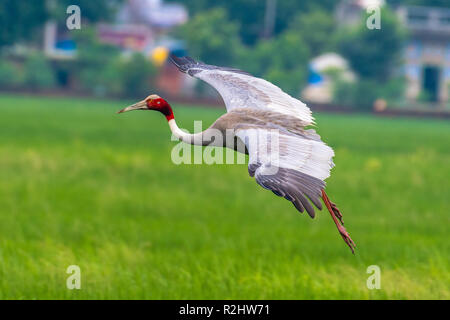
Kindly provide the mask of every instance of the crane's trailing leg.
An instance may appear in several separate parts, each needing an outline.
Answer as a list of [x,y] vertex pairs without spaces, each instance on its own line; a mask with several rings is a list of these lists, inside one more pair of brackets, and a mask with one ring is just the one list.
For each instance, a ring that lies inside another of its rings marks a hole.
[[348,245],[354,255],[354,250],[356,247],[356,245],[343,225],[343,222],[342,215],[336,205],[330,201],[327,195],[323,189],[322,192],[322,198],[327,208],[330,213],[332,218],[336,225],[339,232],[347,245]]

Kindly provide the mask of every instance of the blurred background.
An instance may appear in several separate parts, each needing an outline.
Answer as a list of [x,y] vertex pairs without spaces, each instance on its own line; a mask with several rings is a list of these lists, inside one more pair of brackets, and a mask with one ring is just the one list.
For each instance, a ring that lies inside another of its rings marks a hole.
[[[450,299],[449,189],[450,185],[450,6],[449,0],[236,0],[218,1],[196,0],[35,0],[31,1],[1,0],[0,11],[0,299]],[[202,120],[204,129],[226,111],[214,89],[179,72],[168,60],[169,54],[188,55],[210,64],[239,68],[271,81],[310,106],[316,119],[318,133],[336,151],[335,166],[327,183],[327,193],[343,212],[347,229],[358,246],[355,256],[351,255],[326,212],[319,212],[314,220],[299,214],[290,203],[259,187],[248,175],[246,165],[175,165],[171,160],[173,143],[165,119],[149,111],[118,115],[114,112],[155,92],[172,104],[178,124],[192,132],[194,120]],[[81,290],[69,290],[66,286],[67,266],[78,265],[81,270]],[[381,290],[370,290],[366,285],[368,265],[381,267]],[[67,13],[68,5],[78,5],[81,11],[81,29],[68,30],[66,21],[74,12]],[[373,7],[380,7],[381,29],[367,28]]]
[[[138,97],[154,90],[178,98],[200,97],[218,99],[214,91],[178,73],[167,60],[168,54],[189,55],[211,64],[238,67],[277,84],[292,95],[310,102],[344,108],[367,109],[391,109],[435,111],[449,111],[450,73],[450,4],[444,0],[423,1],[417,0],[293,1],[287,0],[243,1],[233,0],[214,3],[202,0],[176,1],[150,0],[130,0],[72,1],[56,0],[21,2],[6,0],[1,3],[1,38],[0,90],[7,91],[118,97]],[[77,4],[81,9],[82,30],[69,30],[66,26],[66,8],[71,4]],[[371,14],[365,11],[372,6],[381,7],[382,29],[373,31],[367,28],[366,21]]]

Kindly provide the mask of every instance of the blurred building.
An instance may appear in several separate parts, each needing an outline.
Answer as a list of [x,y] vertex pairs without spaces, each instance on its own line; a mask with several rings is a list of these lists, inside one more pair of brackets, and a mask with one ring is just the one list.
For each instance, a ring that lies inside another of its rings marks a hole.
[[[448,102],[450,93],[450,9],[446,8],[415,6],[400,6],[395,9],[399,18],[407,30],[409,36],[405,48],[403,59],[403,69],[407,84],[405,96],[411,101],[422,100],[436,102]],[[371,7],[384,5],[384,1],[378,0],[346,0],[340,2],[336,9],[336,16],[339,24],[350,25],[355,24],[361,21],[362,13]]]
[[[118,46],[124,50],[135,51],[141,52],[152,57],[152,50],[162,45],[158,39],[162,39],[163,44],[173,46],[168,50],[179,50],[181,45],[179,42],[171,41],[167,41],[167,33],[170,29],[186,22],[188,18],[188,14],[186,9],[183,5],[174,3],[167,4],[160,0],[126,0],[119,9],[115,20],[111,23],[97,25],[97,30],[100,41],[108,43]],[[71,34],[64,25],[59,25],[54,21],[48,21],[45,26],[44,35],[44,52],[49,58],[56,59],[60,59],[75,58],[76,44],[71,38]]]
[[443,8],[406,6],[398,9],[399,16],[408,30],[410,35],[405,51],[405,73],[408,83],[406,95],[411,100],[423,99],[432,101],[445,102],[449,100],[450,80],[450,9]]
[[343,79],[350,82],[355,81],[355,75],[350,71],[348,63],[343,57],[335,53],[325,53],[311,60],[309,66],[308,84],[302,92],[301,97],[307,101],[318,103],[330,103],[333,98],[333,74],[338,74]]
[[[128,55],[134,52],[140,52],[161,69],[157,82],[163,90],[168,91],[174,95],[183,91],[185,87],[191,88],[193,84],[186,84],[183,76],[178,72],[174,72],[166,62],[170,53],[185,55],[184,42],[169,37],[169,31],[173,28],[188,21],[188,12],[184,5],[173,3],[166,3],[161,0],[125,0],[119,8],[115,19],[111,22],[94,25],[96,29],[98,38],[101,42],[110,44],[119,47],[124,55]],[[54,20],[48,20],[44,26],[43,48],[44,53],[48,58],[57,63],[61,60],[69,60],[76,59],[76,43],[72,37],[73,33],[62,23],[58,23]],[[65,87],[70,85],[71,81],[65,75],[57,78],[65,78],[58,83]]]
[[176,96],[182,94],[186,91],[191,93],[194,83],[183,74],[179,72],[172,64],[166,63],[170,53],[181,55],[185,55],[184,43],[172,38],[168,35],[168,31],[172,28],[187,22],[188,18],[188,14],[187,9],[183,5],[175,3],[165,3],[161,0],[127,0],[118,13],[115,28],[132,24],[138,24],[142,27],[150,30],[149,35],[152,34],[150,41],[139,50],[151,59],[155,65],[159,66],[159,74],[156,80],[158,88],[168,94]]
[[116,45],[126,50],[139,51],[152,58],[155,57],[157,63],[161,64],[160,59],[163,55],[164,50],[168,51],[179,50],[182,45],[174,40],[168,39],[167,32],[178,25],[185,23],[188,19],[188,14],[186,9],[183,5],[175,3],[165,3],[161,0],[126,0],[118,11],[116,21],[111,24],[103,24],[98,27],[100,40]]
[[99,24],[97,27],[98,37],[102,42],[111,44],[119,47],[125,50],[144,52],[148,47],[153,45],[155,40],[155,36],[152,29],[144,25],[136,24]]
[[72,38],[71,38],[69,30],[66,28],[57,24],[55,20],[50,20],[45,23],[44,30],[44,46],[43,44],[44,53],[48,58],[55,59],[74,59],[76,50],[76,45]]
[[118,13],[118,22],[126,24],[143,24],[155,29],[166,29],[185,23],[188,19],[188,13],[186,9],[183,5],[175,3],[165,3],[161,0],[127,0]]

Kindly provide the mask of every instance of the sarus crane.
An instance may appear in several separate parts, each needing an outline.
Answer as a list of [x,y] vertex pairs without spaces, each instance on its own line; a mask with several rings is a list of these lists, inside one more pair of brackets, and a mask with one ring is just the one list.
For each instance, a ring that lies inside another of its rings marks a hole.
[[[314,129],[307,129],[307,127],[315,124],[311,111],[305,104],[289,95],[273,84],[263,79],[255,77],[239,69],[220,67],[199,62],[189,57],[178,57],[171,54],[170,59],[181,72],[202,80],[214,87],[222,97],[227,109],[227,113],[218,118],[210,127],[202,132],[191,134],[182,130],[177,126],[172,109],[168,102],[154,93],[143,100],[118,111],[120,113],[135,110],[156,110],[164,115],[174,136],[184,142],[195,145],[227,147],[249,155],[248,166],[249,175],[254,178],[259,185],[292,202],[296,209],[301,212],[306,211],[312,219],[315,215],[314,205],[322,211],[321,197],[341,236],[353,253],[356,246],[344,226],[342,214],[334,203],[330,201],[325,191],[325,179],[329,177],[330,171],[334,166],[333,160],[334,150],[324,143]],[[222,132],[225,139],[218,144],[213,141],[211,131],[218,132]],[[277,148],[273,148],[273,132],[277,132]]]

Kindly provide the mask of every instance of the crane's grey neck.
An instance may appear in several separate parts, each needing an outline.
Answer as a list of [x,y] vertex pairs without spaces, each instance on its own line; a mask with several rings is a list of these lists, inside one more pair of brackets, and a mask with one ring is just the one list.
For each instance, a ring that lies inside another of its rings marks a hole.
[[201,146],[206,144],[203,140],[203,133],[204,131],[199,133],[191,134],[180,129],[176,123],[175,119],[170,119],[168,122],[171,131],[175,137],[186,143],[195,145],[199,145]]

